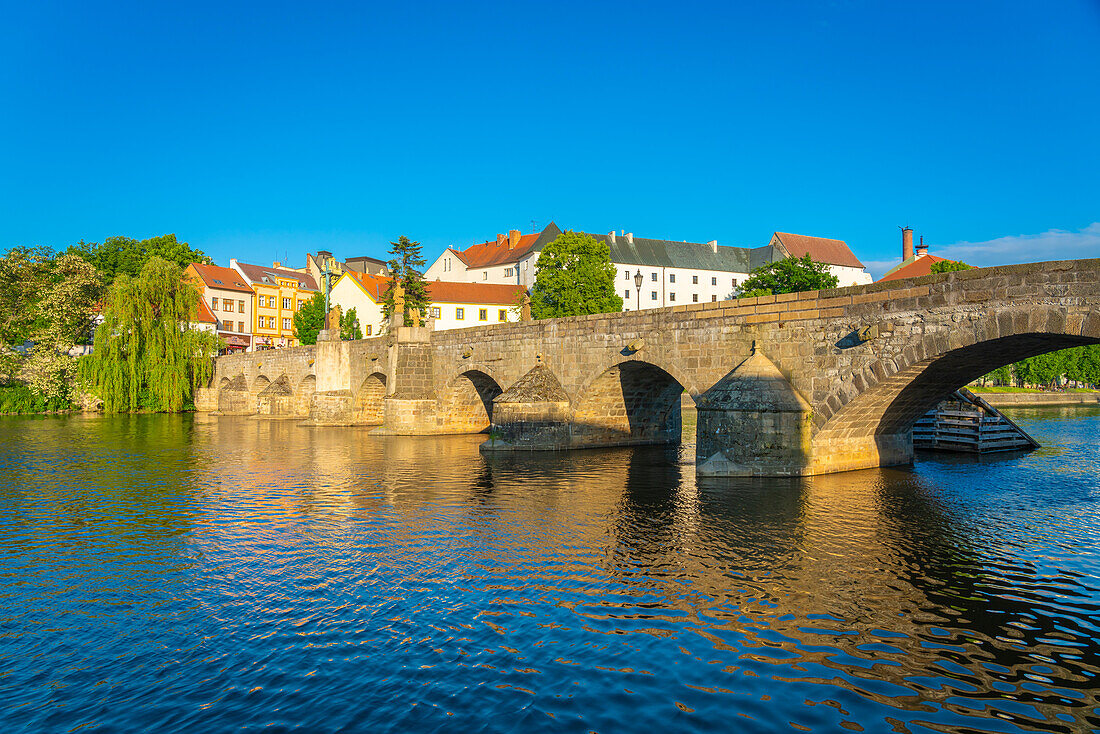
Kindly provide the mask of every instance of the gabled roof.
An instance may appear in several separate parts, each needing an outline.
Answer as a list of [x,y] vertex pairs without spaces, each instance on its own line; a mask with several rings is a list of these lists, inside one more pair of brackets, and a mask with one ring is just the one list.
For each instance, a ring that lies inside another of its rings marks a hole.
[[447,249],[469,268],[478,268],[518,262],[530,253],[541,251],[542,247],[557,237],[562,231],[552,222],[539,233],[522,235],[516,247],[510,249],[508,238],[499,243],[495,240],[473,245],[462,250],[451,248]]
[[857,268],[864,267],[845,242],[841,240],[779,232],[774,232],[773,241],[777,241],[789,255],[799,258],[809,254],[813,261],[826,264]]
[[194,318],[194,323],[207,323],[216,325],[218,321],[207,305],[204,299],[200,297],[199,299],[197,312]]
[[634,236],[632,245],[625,236],[616,236],[613,243],[609,235],[590,234],[594,239],[609,244],[611,263],[649,267],[663,267],[743,273],[748,273],[754,268],[771,261],[771,247],[752,248],[717,246],[717,252],[708,244],[644,238]]
[[292,279],[299,283],[299,287],[303,290],[314,291],[318,290],[316,283],[310,274],[292,270],[248,264],[237,260],[237,264],[249,281],[275,285],[277,278]]
[[[519,285],[480,283],[464,283],[437,280],[426,282],[428,293],[433,304],[443,303],[499,305],[511,306],[516,304],[526,289]],[[381,302],[390,286],[391,277],[364,274],[348,270],[341,278],[352,278],[375,303]]]
[[246,284],[240,274],[231,268],[217,266],[200,263],[192,263],[188,266],[195,271],[202,280],[206,286],[219,289],[252,293],[252,289]]
[[890,269],[878,282],[917,277],[931,274],[931,266],[936,262],[946,261],[946,258],[927,254],[922,256],[914,256],[907,259]]

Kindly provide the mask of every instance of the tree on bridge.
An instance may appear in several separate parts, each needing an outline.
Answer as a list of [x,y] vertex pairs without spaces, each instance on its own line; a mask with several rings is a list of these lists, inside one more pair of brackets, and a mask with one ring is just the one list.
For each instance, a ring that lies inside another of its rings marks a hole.
[[814,262],[808,254],[801,258],[790,257],[764,265],[753,270],[739,288],[736,295],[740,298],[827,289],[836,287],[839,279],[828,270],[828,264]]
[[623,299],[615,291],[615,271],[610,259],[609,245],[588,235],[567,231],[545,246],[536,263],[536,278],[531,297],[531,313],[533,318],[538,319],[616,312],[623,310]]
[[397,242],[391,242],[390,254],[393,256],[387,265],[391,276],[390,286],[385,292],[382,303],[384,323],[389,324],[394,310],[394,284],[399,282],[404,292],[404,325],[412,327],[411,310],[418,309],[422,318],[426,318],[431,305],[431,299],[422,273],[426,263],[421,253],[421,244],[402,235]]
[[325,316],[325,299],[321,293],[317,292],[293,316],[294,333],[300,344],[305,345],[312,345],[316,344],[319,332],[324,328]]

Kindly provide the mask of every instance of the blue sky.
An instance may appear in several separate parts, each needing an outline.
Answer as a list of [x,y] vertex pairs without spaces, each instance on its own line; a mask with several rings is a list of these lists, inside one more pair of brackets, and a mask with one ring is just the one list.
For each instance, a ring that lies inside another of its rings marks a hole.
[[447,245],[464,246],[513,228],[529,231],[554,219],[561,227],[757,247],[775,230],[842,238],[878,274],[899,258],[899,225],[910,223],[938,254],[966,255],[975,264],[1100,255],[1100,2],[1085,0],[1057,2],[477,3],[60,3],[48,1],[6,5],[0,39],[0,249],[19,244],[65,245],[120,234],[139,238],[172,232],[217,260],[302,262],[305,250],[330,249],[342,256],[384,254],[401,233],[421,241],[430,260]]

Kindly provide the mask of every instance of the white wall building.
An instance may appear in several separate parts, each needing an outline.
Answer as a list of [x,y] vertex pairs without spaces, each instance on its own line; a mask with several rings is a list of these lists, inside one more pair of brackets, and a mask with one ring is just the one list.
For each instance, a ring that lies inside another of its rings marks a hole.
[[[717,242],[693,243],[635,237],[632,233],[612,233],[591,236],[609,245],[610,257],[616,271],[616,289],[624,301],[624,310],[631,310],[729,299],[753,269],[788,256],[800,257],[808,253],[815,261],[825,263],[838,278],[840,286],[871,282],[871,276],[863,271],[863,266],[843,241],[775,232],[768,245],[752,248],[721,246]],[[428,281],[515,284],[530,290],[535,278],[535,264],[543,247],[554,240],[562,231],[552,223],[540,233],[523,235],[517,230],[497,235],[496,240],[473,245],[463,250],[448,247],[425,272]],[[635,276],[641,273],[642,287],[637,286]]]
[[253,291],[242,276],[234,269],[200,263],[191,263],[185,271],[185,276],[200,289],[203,302],[216,319],[216,327],[219,334],[227,342],[227,351],[250,351],[252,346]]
[[[495,283],[467,283],[432,281],[427,284],[432,305],[429,313],[422,316],[432,318],[436,330],[459,328],[496,323],[517,321],[519,316],[515,308],[524,291],[521,286]],[[381,304],[390,281],[388,277],[347,271],[335,284],[330,295],[331,304],[340,306],[344,313],[353,308],[365,338],[385,332]]]

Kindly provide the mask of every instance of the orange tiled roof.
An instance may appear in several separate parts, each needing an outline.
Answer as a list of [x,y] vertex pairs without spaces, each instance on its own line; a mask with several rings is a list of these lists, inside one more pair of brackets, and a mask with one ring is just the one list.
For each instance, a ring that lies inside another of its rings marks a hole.
[[900,264],[889,271],[878,282],[888,281],[907,278],[919,277],[931,274],[931,266],[936,262],[944,261],[947,259],[929,254],[910,259]]
[[[460,303],[510,306],[516,304],[521,295],[526,289],[519,285],[480,283],[464,283],[437,280],[427,282],[427,287],[432,303]],[[345,275],[356,280],[376,303],[381,303],[392,279],[383,276],[363,274],[349,270]]]
[[808,253],[813,261],[826,264],[858,268],[864,267],[845,242],[841,240],[779,232],[773,234],[790,255],[800,259]]
[[529,253],[539,237],[540,233],[521,235],[519,242],[515,248],[509,248],[509,241],[506,237],[503,242],[499,243],[495,240],[473,245],[461,251],[453,248],[447,248],[468,267],[476,268],[517,262]]
[[252,293],[252,289],[246,284],[238,271],[229,268],[199,263],[192,263],[190,265],[208,287],[243,292]]
[[204,299],[200,297],[199,299],[197,312],[195,318],[195,323],[206,323],[217,324],[217,319],[213,314],[207,305]]
[[245,275],[252,281],[265,285],[273,284],[272,278],[279,278],[292,279],[298,282],[301,290],[316,291],[318,290],[315,280],[310,274],[281,268],[269,267],[245,263],[237,261],[237,264]]

